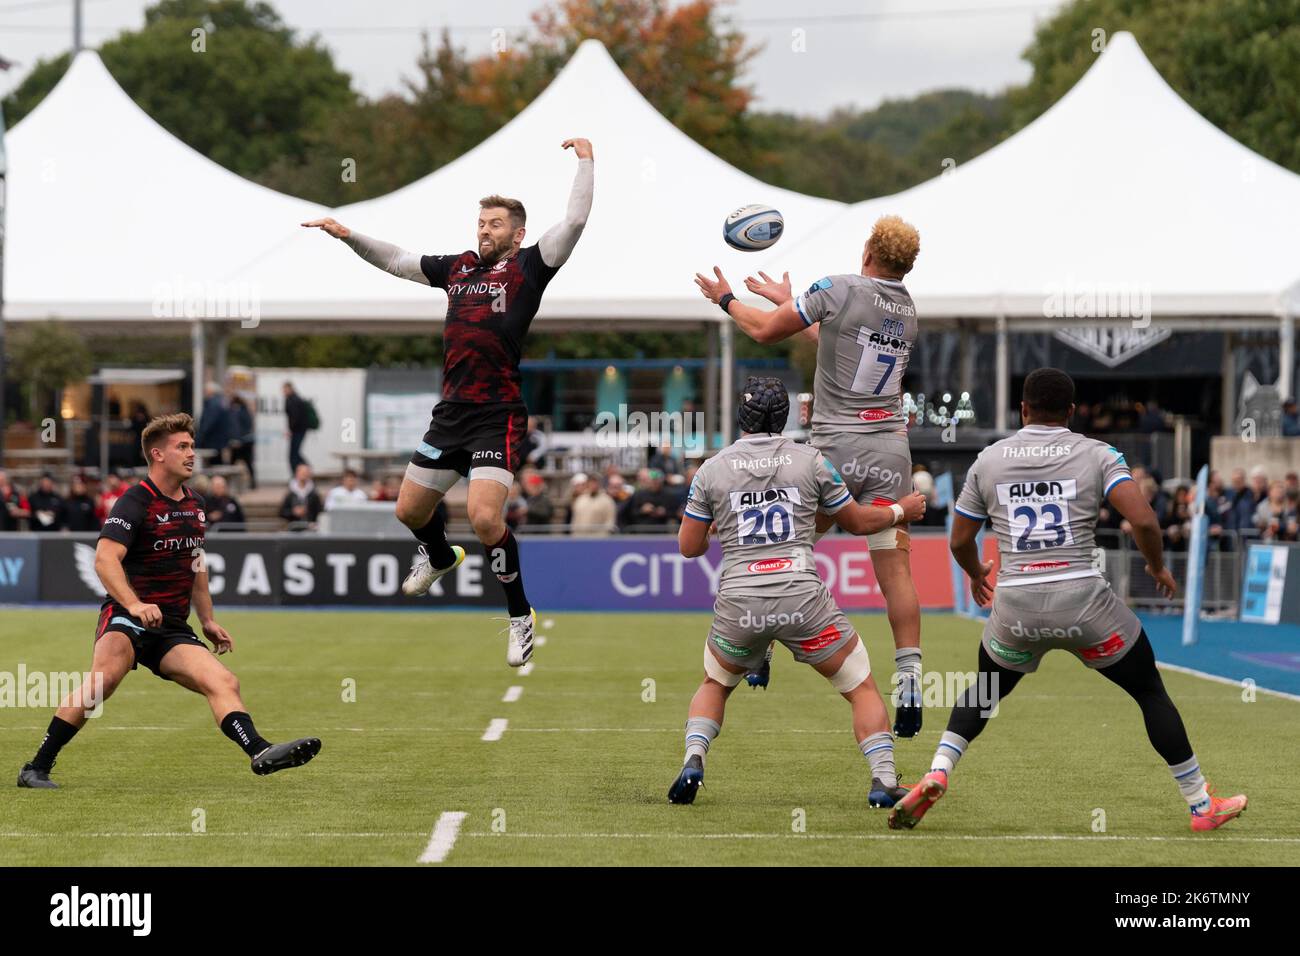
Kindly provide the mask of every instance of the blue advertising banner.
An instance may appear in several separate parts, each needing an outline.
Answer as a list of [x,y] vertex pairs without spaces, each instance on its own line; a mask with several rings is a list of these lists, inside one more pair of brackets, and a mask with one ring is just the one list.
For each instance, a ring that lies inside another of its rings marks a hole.
[[4,536],[0,538],[0,603],[25,603],[39,600],[39,542],[32,537]]

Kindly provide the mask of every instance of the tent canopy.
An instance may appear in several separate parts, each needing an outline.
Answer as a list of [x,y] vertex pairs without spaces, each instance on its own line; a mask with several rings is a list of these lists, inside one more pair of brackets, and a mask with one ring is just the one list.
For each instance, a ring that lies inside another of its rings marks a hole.
[[827,274],[858,272],[863,243],[877,217],[896,213],[916,225],[922,236],[921,253],[907,283],[922,318],[1096,319],[1145,302],[1154,316],[1275,316],[1300,310],[1300,177],[1256,154],[1203,119],[1164,82],[1129,33],[1116,33],[1084,78],[1042,116],[1000,145],[934,179],[899,194],[854,204],[808,240],[778,245],[763,260],[765,270],[789,269],[797,288]]

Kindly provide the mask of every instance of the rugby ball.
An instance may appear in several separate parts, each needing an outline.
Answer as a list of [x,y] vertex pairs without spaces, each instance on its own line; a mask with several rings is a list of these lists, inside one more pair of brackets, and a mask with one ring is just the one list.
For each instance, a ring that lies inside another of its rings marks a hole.
[[772,207],[761,204],[752,204],[740,208],[731,213],[724,222],[724,239],[731,247],[743,251],[756,251],[768,248],[778,240],[783,232],[784,222],[781,213]]

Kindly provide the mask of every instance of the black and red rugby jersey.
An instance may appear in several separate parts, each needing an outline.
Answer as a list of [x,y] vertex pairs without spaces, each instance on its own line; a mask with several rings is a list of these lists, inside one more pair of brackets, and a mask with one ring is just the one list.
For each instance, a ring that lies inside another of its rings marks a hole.
[[[164,616],[188,619],[195,573],[200,561],[206,530],[206,514],[203,498],[182,484],[180,499],[167,498],[148,477],[131,487],[118,499],[100,532],[100,536],[125,545],[127,550],[122,562],[129,583],[141,601],[157,605]],[[104,604],[112,603],[111,595]]]
[[421,256],[421,269],[433,287],[447,290],[448,302],[444,334],[443,401],[468,403],[522,402],[519,366],[524,338],[540,304],[542,293],[559,268],[546,265],[536,244],[490,265],[484,265],[474,250],[448,256]]

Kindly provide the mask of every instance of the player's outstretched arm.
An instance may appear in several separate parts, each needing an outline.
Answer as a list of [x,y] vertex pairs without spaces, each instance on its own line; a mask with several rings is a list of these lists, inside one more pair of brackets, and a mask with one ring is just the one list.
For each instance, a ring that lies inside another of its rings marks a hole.
[[304,227],[319,228],[328,234],[345,242],[365,261],[395,276],[426,285],[431,284],[421,267],[421,256],[389,243],[369,237],[352,230],[331,218],[327,217],[302,223]]
[[96,573],[110,597],[147,627],[158,627],[162,621],[161,611],[156,605],[142,602],[131,587],[122,564],[127,548],[124,544],[105,538],[100,538],[97,544],[94,564]]
[[564,219],[547,230],[538,242],[538,247],[544,263],[551,268],[559,268],[567,261],[584,229],[591,209],[594,186],[594,155],[590,141],[580,138],[565,140],[561,148],[573,148],[579,161],[572,187]]
[[744,333],[757,342],[766,343],[781,341],[795,334],[806,326],[796,309],[792,298],[773,310],[767,311],[744,304],[734,297],[730,286],[717,265],[713,270],[716,278],[710,279],[701,274],[696,274],[695,281],[704,296],[712,302],[720,305],[725,297],[732,296],[727,302],[726,311]]
[[917,521],[924,516],[926,503],[925,496],[914,492],[903,497],[898,503],[903,515],[898,515],[893,506],[865,506],[851,500],[833,515],[834,522],[844,530],[856,535],[872,534],[884,530],[897,524],[903,524]]
[[958,513],[954,513],[950,544],[950,550],[959,565],[970,579],[972,596],[980,607],[988,606],[992,599],[994,589],[988,579],[993,567],[993,560],[981,563],[977,542],[977,536],[984,523]]
[[1106,497],[1109,502],[1129,522],[1136,545],[1146,560],[1146,571],[1154,579],[1159,593],[1166,598],[1172,598],[1178,589],[1171,573],[1164,563],[1161,531],[1155,514],[1134,480],[1122,480],[1111,488]]
[[191,603],[199,619],[203,633],[213,645],[214,651],[218,656],[233,650],[233,641],[225,629],[215,621],[214,610],[209,588],[208,577],[205,565],[201,565],[196,571],[191,593]]

